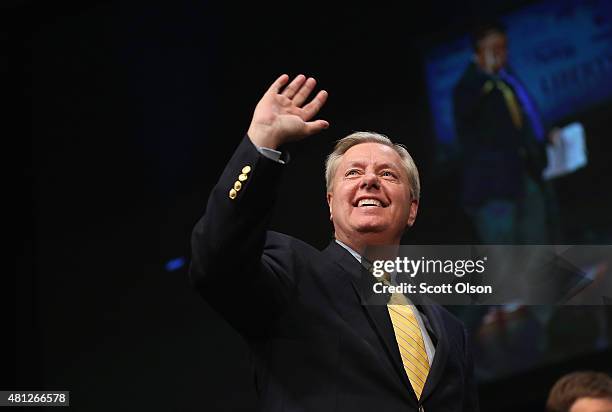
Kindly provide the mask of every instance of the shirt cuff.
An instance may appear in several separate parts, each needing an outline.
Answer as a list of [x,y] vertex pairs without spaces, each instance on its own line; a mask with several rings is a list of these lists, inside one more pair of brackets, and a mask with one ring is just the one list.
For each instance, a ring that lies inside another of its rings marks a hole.
[[256,147],[260,154],[261,154],[269,159],[270,159],[279,163],[284,164],[288,161],[288,153],[284,160],[280,158],[283,157],[283,153],[279,151],[276,150],[263,147],[256,146]]

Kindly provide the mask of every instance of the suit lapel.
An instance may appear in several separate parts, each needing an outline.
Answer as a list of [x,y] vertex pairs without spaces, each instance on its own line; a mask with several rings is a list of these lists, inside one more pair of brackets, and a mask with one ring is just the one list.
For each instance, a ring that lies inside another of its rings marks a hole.
[[[374,278],[348,251],[334,241],[323,251],[338,265],[343,269],[347,276],[341,276],[349,279],[352,286],[367,314],[378,336],[382,342],[387,356],[395,372],[400,378],[407,391],[416,399],[412,386],[404,369],[386,304],[389,298],[389,294],[378,294],[373,292]],[[444,328],[442,319],[438,308],[434,302],[411,296],[410,298],[426,316],[426,325],[431,328],[433,334],[432,339],[435,343],[435,354],[425,385],[421,399],[421,403],[431,395],[443,376],[449,352],[449,345],[448,336]],[[339,276],[338,272],[333,272]]]
[[442,320],[439,312],[439,308],[432,302],[427,302],[427,304],[421,305],[420,308],[423,311],[429,322],[437,339],[434,358],[425,384],[421,399],[422,401],[432,394],[436,386],[440,381],[443,375],[445,368],[449,352],[449,345],[448,336],[444,329]]
[[416,400],[412,387],[404,369],[386,304],[389,298],[389,294],[380,294],[374,293],[373,288],[375,281],[372,275],[345,249],[334,241],[332,241],[325,251],[336,264],[339,265],[348,276],[346,276],[350,281],[378,336],[383,343],[383,346],[393,368],[400,378],[409,393],[411,393]]

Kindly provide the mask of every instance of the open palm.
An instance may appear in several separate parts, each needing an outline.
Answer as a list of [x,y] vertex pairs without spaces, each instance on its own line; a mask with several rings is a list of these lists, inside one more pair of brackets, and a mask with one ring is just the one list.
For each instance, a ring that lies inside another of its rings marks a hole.
[[324,120],[312,120],[324,104],[327,98],[327,92],[322,89],[309,103],[305,103],[316,84],[315,79],[299,75],[285,87],[290,77],[282,74],[269,88],[256,106],[248,134],[255,145],[274,149],[285,143],[297,140],[320,131],[328,127],[329,123]]

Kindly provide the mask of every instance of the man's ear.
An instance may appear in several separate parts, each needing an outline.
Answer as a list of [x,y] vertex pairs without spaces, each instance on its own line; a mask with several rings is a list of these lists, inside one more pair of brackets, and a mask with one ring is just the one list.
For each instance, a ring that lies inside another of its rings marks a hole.
[[333,194],[332,192],[328,192],[326,198],[327,196],[327,200],[329,209],[330,217],[330,221],[333,221],[333,217],[332,219],[333,213],[332,204]]
[[409,214],[407,222],[407,227],[411,227],[414,223],[417,215],[418,209],[419,201],[415,199],[412,199],[411,202]]

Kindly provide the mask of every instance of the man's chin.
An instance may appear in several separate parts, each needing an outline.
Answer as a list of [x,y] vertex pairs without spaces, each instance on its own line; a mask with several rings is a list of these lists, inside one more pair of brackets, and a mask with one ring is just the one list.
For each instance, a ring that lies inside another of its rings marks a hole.
[[[359,244],[366,249],[383,246],[383,247],[390,246],[397,242],[393,238],[388,232],[379,228],[376,230],[371,229],[359,231],[356,235],[359,239]],[[371,249],[369,253],[373,253]]]
[[385,225],[373,223],[368,223],[370,224],[364,224],[357,227],[356,228],[356,232],[357,232],[361,235],[373,235],[371,236],[379,235],[385,231],[386,227]]

